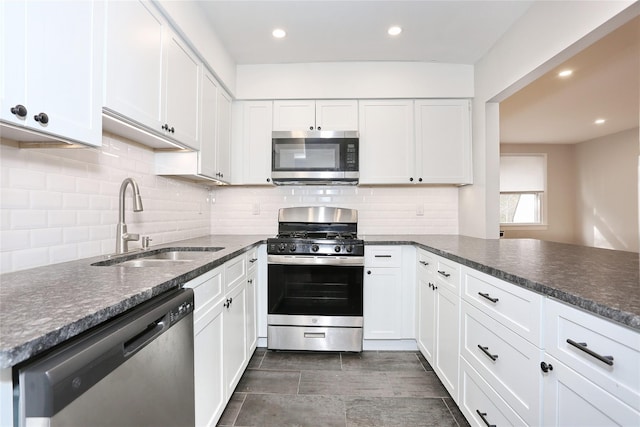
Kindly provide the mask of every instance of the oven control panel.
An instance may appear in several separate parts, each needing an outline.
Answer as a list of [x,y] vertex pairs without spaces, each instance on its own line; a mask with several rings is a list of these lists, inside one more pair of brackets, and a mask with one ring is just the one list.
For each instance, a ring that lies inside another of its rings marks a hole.
[[299,241],[280,241],[268,242],[267,254],[298,254],[321,255],[343,255],[364,256],[364,245],[360,242],[329,241],[321,242]]

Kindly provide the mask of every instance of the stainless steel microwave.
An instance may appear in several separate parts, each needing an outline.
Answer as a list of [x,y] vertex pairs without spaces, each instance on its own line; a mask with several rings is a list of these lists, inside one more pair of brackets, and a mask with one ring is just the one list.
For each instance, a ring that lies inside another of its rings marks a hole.
[[359,135],[357,131],[273,131],[272,136],[272,172],[271,176],[273,183],[277,185],[292,184],[338,184],[357,185],[359,177]]

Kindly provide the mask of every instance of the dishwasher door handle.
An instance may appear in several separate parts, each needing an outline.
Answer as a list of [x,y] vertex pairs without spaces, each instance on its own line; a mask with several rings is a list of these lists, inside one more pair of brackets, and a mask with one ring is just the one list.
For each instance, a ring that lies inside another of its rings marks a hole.
[[167,318],[169,315],[167,314],[158,319],[141,332],[125,342],[123,348],[123,355],[125,359],[128,358],[144,347],[162,333],[170,326]]

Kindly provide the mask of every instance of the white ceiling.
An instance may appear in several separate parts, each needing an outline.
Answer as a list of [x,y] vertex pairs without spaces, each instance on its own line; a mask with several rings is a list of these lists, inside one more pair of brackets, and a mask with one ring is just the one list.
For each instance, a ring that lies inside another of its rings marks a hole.
[[[638,127],[640,118],[640,16],[632,20],[568,60],[556,68],[500,103],[501,143],[577,143]],[[573,69],[573,76],[566,78],[557,77],[557,72],[565,69]],[[595,118],[607,119],[603,125],[594,125]]]
[[[448,63],[475,64],[497,40],[531,5],[532,0],[508,1],[473,0],[469,1],[451,0],[443,1],[421,0],[406,1],[396,0],[373,0],[339,1],[333,0],[277,1],[210,0],[200,2],[222,42],[238,64],[258,64],[351,61],[428,61]],[[385,32],[391,24],[403,27],[403,32],[394,39]],[[287,31],[287,37],[279,40],[272,38],[271,33],[277,26]]]
[[[285,1],[199,0],[200,4],[222,42],[238,64],[264,64],[347,61],[429,61],[446,63],[475,64],[529,7],[534,0],[491,1],[481,0],[461,1],[403,0],[289,0]],[[501,103],[501,141],[517,143],[575,143],[639,126],[639,63],[640,17],[636,19],[569,60],[562,66],[574,69],[573,77],[563,80],[556,78],[556,70],[527,86]],[[400,25],[404,30],[396,39],[388,36],[385,30],[392,25]],[[277,27],[285,29],[288,37],[279,40],[272,38],[271,31]],[[607,119],[606,124],[598,127],[592,124],[597,116]]]

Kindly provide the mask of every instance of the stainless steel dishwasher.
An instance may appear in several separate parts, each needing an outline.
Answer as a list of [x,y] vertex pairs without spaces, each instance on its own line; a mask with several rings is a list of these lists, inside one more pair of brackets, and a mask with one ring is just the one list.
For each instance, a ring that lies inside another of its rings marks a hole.
[[20,414],[20,426],[28,427],[61,426],[129,426],[133,427],[186,426],[193,427],[195,423],[194,400],[193,329],[193,290],[182,289],[153,299],[88,333],[84,336],[19,370],[19,395],[16,399]]

